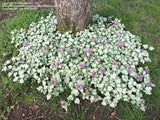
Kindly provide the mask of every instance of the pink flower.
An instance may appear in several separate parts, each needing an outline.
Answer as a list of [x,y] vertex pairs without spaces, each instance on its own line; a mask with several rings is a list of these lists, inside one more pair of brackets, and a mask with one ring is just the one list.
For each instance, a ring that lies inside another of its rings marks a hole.
[[100,70],[99,70],[102,75],[104,75],[106,71],[105,68],[101,67]]
[[61,66],[61,62],[60,61],[56,61],[55,64],[55,66],[60,67]]
[[57,52],[61,53],[59,52],[62,52],[62,49],[60,48],[58,48],[57,51]]
[[80,79],[79,78],[79,76],[75,77],[76,80]]
[[97,72],[92,72],[92,77],[96,78],[95,77],[97,76]]
[[68,55],[71,54],[71,50],[67,49],[66,51]]
[[115,26],[117,26],[119,24],[118,21],[114,21],[113,24]]
[[118,45],[121,47],[123,47],[125,45],[125,41],[120,41]]
[[83,87],[78,81],[76,84],[76,88],[82,92],[83,91]]
[[99,39],[98,37],[93,37],[92,40],[93,42],[97,42]]
[[145,67],[145,71],[148,75],[150,72],[150,71],[148,67]]
[[118,62],[114,61],[113,60],[112,65],[116,66],[117,64],[118,66]]
[[63,46],[60,48],[64,51],[66,49],[65,46]]
[[64,106],[65,105],[65,101],[63,100],[61,100],[60,103],[61,106]]
[[55,79],[54,78],[51,82],[51,85],[56,85],[57,84],[57,80]]
[[104,42],[103,44],[106,46],[110,45],[109,44],[109,42]]
[[134,71],[130,68],[128,70],[129,75],[130,74]]
[[140,52],[144,52],[145,50],[144,49],[140,49]]
[[84,68],[85,66],[85,65],[82,61],[79,65],[80,68]]
[[115,34],[116,37],[120,35],[119,34],[118,32],[116,33]]
[[141,76],[137,76],[138,81],[142,81],[143,79],[143,77]]
[[46,49],[47,51],[47,47],[45,45],[42,49],[45,51]]
[[92,49],[88,49],[87,51],[87,55],[88,57],[92,54],[93,50]]
[[52,27],[56,27],[57,24],[54,22],[51,23]]
[[33,25],[31,24],[30,23],[29,28],[33,28]]
[[148,81],[147,85],[148,84],[150,87],[153,83],[150,81]]
[[88,101],[90,93],[88,92],[85,93],[85,97]]
[[98,62],[101,63],[102,62],[99,58]]
[[66,47],[65,49],[65,46],[61,46],[63,47],[59,47],[57,50],[57,52],[60,52],[58,53],[65,51]]
[[23,44],[24,47],[27,47],[29,44],[26,40]]

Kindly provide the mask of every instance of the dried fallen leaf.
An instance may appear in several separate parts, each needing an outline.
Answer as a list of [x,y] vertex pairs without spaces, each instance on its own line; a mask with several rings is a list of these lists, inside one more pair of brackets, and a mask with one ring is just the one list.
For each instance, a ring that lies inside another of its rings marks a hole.
[[14,109],[15,105],[11,105],[10,108],[10,109]]
[[93,116],[93,120],[97,119],[95,118],[97,117]]
[[116,116],[116,112],[115,111],[111,113],[111,117],[115,117]]
[[35,110],[36,110],[40,107],[38,105],[34,105],[33,108]]

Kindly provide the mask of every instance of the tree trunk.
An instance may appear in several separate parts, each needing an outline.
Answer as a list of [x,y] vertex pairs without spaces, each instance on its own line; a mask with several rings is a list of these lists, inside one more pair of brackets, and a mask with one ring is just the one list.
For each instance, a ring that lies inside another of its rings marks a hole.
[[56,8],[55,7],[56,16],[57,14],[58,26],[58,30],[63,32],[70,31],[76,32],[82,30],[87,26],[91,19],[92,13],[93,0],[54,0]]

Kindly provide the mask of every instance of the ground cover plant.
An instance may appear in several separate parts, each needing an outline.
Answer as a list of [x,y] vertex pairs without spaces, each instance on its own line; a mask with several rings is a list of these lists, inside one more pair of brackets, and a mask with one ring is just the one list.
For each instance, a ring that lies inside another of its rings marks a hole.
[[141,110],[145,111],[143,93],[151,95],[152,86],[155,86],[150,79],[149,73],[150,71],[148,67],[141,67],[140,64],[144,64],[146,62],[151,62],[147,49],[154,50],[154,48],[147,45],[142,45],[140,38],[124,30],[124,25],[117,19],[108,22],[106,18],[96,15],[92,18],[95,23],[83,31],[78,32],[74,37],[72,33],[67,32],[63,34],[56,30],[57,23],[56,18],[51,12],[46,18],[42,17],[38,24],[34,23],[30,23],[30,28],[27,32],[23,28],[11,32],[12,36],[12,42],[18,50],[18,55],[5,62],[4,66],[2,71],[9,71],[8,75],[9,77],[13,76],[13,81],[22,83],[26,82],[30,79],[35,79],[38,85],[37,89],[42,93],[47,95],[47,99],[51,99],[52,95],[58,96],[66,90],[70,90],[68,97],[60,101],[61,106],[67,110],[68,103],[73,101],[78,105],[82,99],[87,99],[92,102],[96,102],[102,99],[102,105],[106,105],[108,104],[112,107],[116,107],[120,100],[127,101],[140,107]]
[[[126,27],[126,29],[137,35],[141,37],[143,43],[154,45],[155,49],[151,54],[152,63],[147,64],[149,67],[151,71],[151,78],[156,85],[156,86],[157,87],[153,88],[153,93],[154,94],[149,97],[145,97],[146,99],[147,110],[146,113],[139,111],[134,107],[129,105],[130,104],[124,103],[120,104],[119,106],[121,106],[121,111],[119,111],[119,116],[121,116],[121,118],[127,119],[131,119],[131,120],[136,118],[141,120],[144,119],[158,119],[159,103],[159,94],[158,90],[159,86],[159,64],[158,60],[159,50],[158,36],[159,36],[158,28],[157,26],[159,25],[158,18],[159,20],[158,14],[158,10],[156,1],[148,2],[135,1],[133,2],[117,1],[119,2],[112,1],[114,2],[106,1],[97,1],[97,5],[99,5],[99,9],[98,7],[95,12],[104,15],[108,16],[109,15],[113,15],[119,18],[122,18],[122,23],[124,23]],[[3,41],[8,44],[7,47],[8,49],[11,45],[10,44],[10,38],[6,37],[8,38],[8,40],[4,40],[7,38],[0,39]],[[137,16],[136,11],[140,11],[138,10],[142,11]],[[31,21],[24,26],[28,27]],[[9,80],[8,78],[4,79],[3,77],[3,81],[5,81]],[[122,7],[128,10],[127,11],[123,11]],[[6,53],[8,52],[4,51],[3,54],[4,57]],[[107,9],[103,10],[105,9],[102,10],[103,7]],[[135,4],[139,3],[138,6]],[[23,24],[26,22],[24,20]],[[23,25],[19,25],[20,26],[19,28]],[[14,27],[12,27],[13,31]],[[32,99],[34,98],[32,95]],[[151,10],[155,9],[154,10],[154,11]],[[3,61],[5,61],[4,58]],[[106,3],[108,4],[103,4]],[[117,10],[114,9],[116,8]]]

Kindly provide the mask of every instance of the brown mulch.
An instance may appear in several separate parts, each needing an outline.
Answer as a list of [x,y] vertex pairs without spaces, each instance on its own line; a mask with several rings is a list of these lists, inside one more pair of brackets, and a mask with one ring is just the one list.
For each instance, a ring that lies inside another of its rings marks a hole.
[[8,119],[11,120],[63,120],[57,116],[55,112],[54,114],[54,111],[52,111],[49,109],[44,105],[36,104],[30,105],[23,102],[20,102],[16,105],[12,105],[10,106],[11,112],[10,111]]
[[[10,107],[11,111],[9,115],[9,120],[65,120],[58,116],[58,114],[65,114],[67,113],[61,112],[58,113],[51,110],[44,105],[38,104],[36,104],[30,105],[23,102],[19,102],[15,105],[11,105]],[[86,104],[84,105],[87,106],[89,105],[88,111],[87,109],[84,119],[81,120],[87,120],[118,120],[116,115],[116,111],[115,113],[114,110],[108,107],[105,107],[100,104],[100,102],[99,102],[92,104],[91,105],[88,101],[83,103],[79,106]],[[66,118],[68,119],[64,119],[66,120],[70,120],[71,119]],[[72,113],[70,114],[75,114],[76,113]],[[80,120],[82,119],[78,119],[76,120]],[[73,116],[75,115],[71,115]]]
[[[108,106],[103,106],[102,107],[101,102],[98,102],[91,104],[89,108],[86,113],[86,117],[91,119],[88,120],[119,120],[116,118],[120,118],[116,115],[116,109],[111,108]],[[86,104],[89,104],[89,100],[88,103]]]

